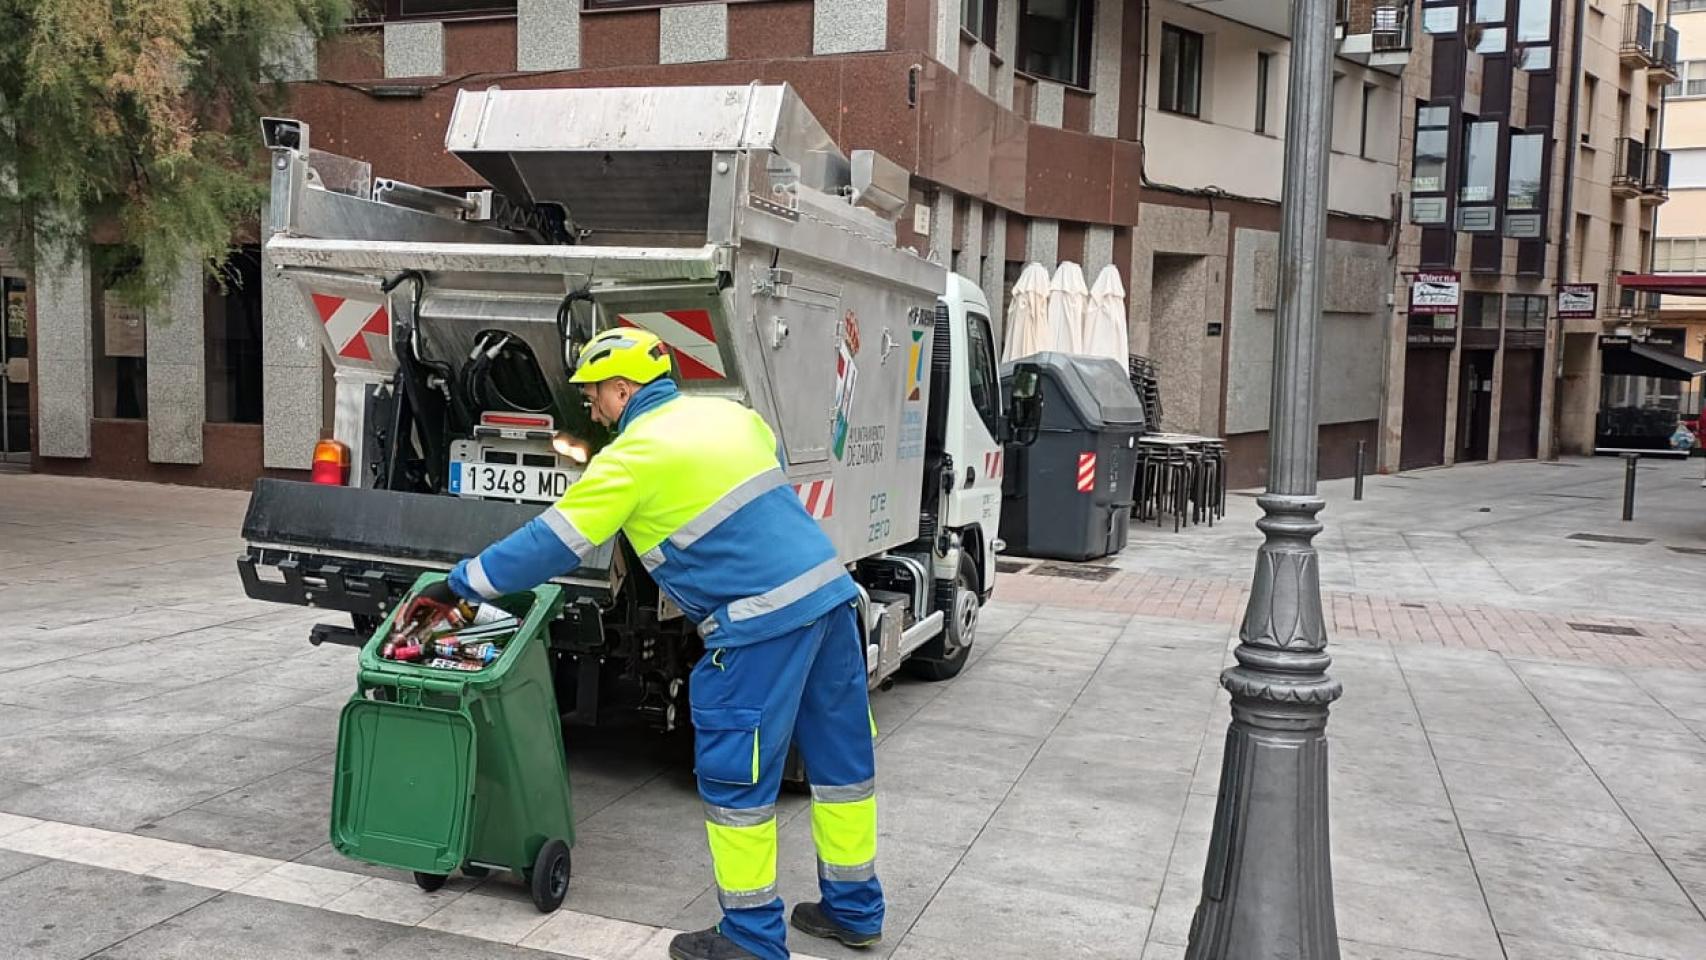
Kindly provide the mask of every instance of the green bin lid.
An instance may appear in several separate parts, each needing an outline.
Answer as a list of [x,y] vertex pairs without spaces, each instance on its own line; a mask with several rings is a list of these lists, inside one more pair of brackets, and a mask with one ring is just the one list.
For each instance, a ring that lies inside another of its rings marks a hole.
[[377,865],[436,874],[449,874],[460,867],[466,854],[476,766],[476,738],[472,720],[463,712],[358,698],[347,703],[340,717],[330,838],[335,848],[347,856]]

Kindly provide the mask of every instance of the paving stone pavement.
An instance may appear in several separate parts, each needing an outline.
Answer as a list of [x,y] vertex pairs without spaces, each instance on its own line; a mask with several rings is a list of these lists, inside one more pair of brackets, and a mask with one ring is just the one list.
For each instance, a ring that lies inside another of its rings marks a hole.
[[[0,958],[587,958],[662,957],[669,933],[714,921],[715,900],[692,781],[665,746],[635,732],[571,730],[570,755],[579,835],[567,908],[543,918],[509,880],[457,881],[429,896],[395,873],[345,860],[326,841],[337,712],[352,687],[353,652],[304,643],[313,612],[248,602],[234,575],[241,493],[0,474],[0,897]],[[1695,646],[1706,633],[1691,590],[1706,558],[1668,548],[1706,548],[1698,463],[1644,466],[1637,523],[1617,523],[1617,462],[1476,466],[1369,480],[1369,499],[1351,504],[1346,484],[1327,484],[1322,576],[1334,602],[1334,672],[1346,689],[1331,718],[1332,836],[1339,927],[1346,960],[1698,960],[1706,955],[1706,678]],[[1234,496],[1225,523],[1178,533],[1139,527],[1105,582],[1020,574],[1003,578],[965,674],[944,685],[905,681],[877,694],[882,875],[891,900],[887,938],[876,954],[907,960],[1054,956],[1182,959],[1207,848],[1228,706],[1216,678],[1228,655],[1255,544],[1253,499]],[[805,803],[783,798],[781,884],[790,900],[811,895],[814,872]],[[1633,627],[1639,637],[1583,632],[1569,623]],[[853,952],[799,941],[797,949],[833,959]],[[1570,541],[1578,532],[1651,542]]]

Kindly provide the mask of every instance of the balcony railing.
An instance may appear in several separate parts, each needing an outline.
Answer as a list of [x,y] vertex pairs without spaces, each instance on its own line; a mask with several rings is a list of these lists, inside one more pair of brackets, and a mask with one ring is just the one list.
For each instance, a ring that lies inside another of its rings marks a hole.
[[1665,24],[1659,30],[1647,76],[1650,83],[1667,84],[1674,82],[1681,77],[1678,67],[1679,34],[1675,27]]
[[1665,202],[1668,198],[1671,155],[1670,151],[1662,150],[1649,150],[1646,176],[1643,182],[1641,198],[1643,203],[1651,205]]
[[1618,319],[1631,319],[1650,318],[1661,309],[1661,295],[1655,292],[1623,287],[1615,282],[1619,274],[1613,272],[1607,280],[1617,292],[1617,309],[1615,314]]
[[1628,2],[1624,10],[1624,28],[1620,56],[1625,65],[1633,67],[1643,67],[1652,65],[1655,45],[1655,16],[1652,9],[1636,2]]
[[1616,141],[1613,157],[1614,165],[1611,182],[1613,195],[1623,199],[1632,199],[1642,194],[1647,177],[1647,148],[1642,140],[1625,137]]

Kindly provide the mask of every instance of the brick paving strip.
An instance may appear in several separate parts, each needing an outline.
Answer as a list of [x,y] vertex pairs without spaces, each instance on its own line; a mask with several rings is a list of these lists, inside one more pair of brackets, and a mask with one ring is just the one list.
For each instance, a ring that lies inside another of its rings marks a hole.
[[[1706,670],[1706,625],[1601,616],[1586,612],[1567,616],[1506,607],[1325,590],[1322,599],[1331,641],[1352,643],[1359,639],[1491,651],[1513,656],[1568,660],[1609,666],[1660,667]],[[1002,564],[1023,563],[1023,570],[1000,573],[996,599],[1172,619],[1235,624],[1241,620],[1249,592],[1248,583],[1227,580],[1178,578],[1090,565],[1007,560]]]

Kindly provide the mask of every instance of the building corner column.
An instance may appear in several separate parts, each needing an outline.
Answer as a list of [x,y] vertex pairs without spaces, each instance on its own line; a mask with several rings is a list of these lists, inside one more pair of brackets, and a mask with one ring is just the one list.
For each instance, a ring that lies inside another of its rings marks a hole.
[[87,458],[92,455],[91,422],[93,414],[93,283],[86,246],[82,241],[69,242],[39,238],[34,274],[36,311],[35,322],[36,364],[32,374],[37,381],[36,450],[40,456],[54,458]]
[[517,0],[517,69],[521,71],[577,70],[581,59],[581,0]]
[[281,275],[263,253],[262,290],[263,466],[268,469],[309,469],[314,446],[323,435],[324,422],[323,403],[324,382],[320,324],[307,307],[293,281]]
[[196,464],[203,463],[203,428],[206,418],[206,386],[205,291],[203,266],[199,259],[185,258],[160,304],[145,311],[147,383],[148,458],[151,463]]

